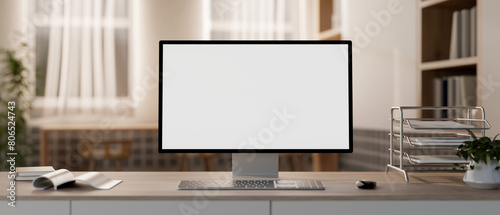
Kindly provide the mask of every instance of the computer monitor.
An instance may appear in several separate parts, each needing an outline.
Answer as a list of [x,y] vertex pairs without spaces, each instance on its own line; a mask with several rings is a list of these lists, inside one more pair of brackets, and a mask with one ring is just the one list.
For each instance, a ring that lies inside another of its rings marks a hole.
[[278,178],[278,153],[349,153],[353,152],[352,131],[352,74],[351,41],[170,41],[164,40],[159,42],[159,69],[160,73],[159,96],[159,153],[233,153],[233,177]]

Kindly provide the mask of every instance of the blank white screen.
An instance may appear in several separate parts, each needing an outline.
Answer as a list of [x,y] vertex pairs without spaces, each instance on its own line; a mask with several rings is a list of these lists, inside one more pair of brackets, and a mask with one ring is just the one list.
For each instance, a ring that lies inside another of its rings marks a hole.
[[349,149],[349,104],[348,71],[348,44],[342,44],[227,44],[164,44],[163,49],[162,136],[162,149],[279,149],[283,150],[294,149]]

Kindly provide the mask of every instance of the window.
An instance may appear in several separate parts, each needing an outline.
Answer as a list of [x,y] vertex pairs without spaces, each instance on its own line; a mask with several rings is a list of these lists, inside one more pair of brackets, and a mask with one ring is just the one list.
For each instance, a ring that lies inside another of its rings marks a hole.
[[210,39],[276,39],[280,40],[287,39],[311,39],[315,38],[315,26],[309,23],[316,23],[313,21],[315,2],[308,0],[299,0],[295,1],[281,0],[257,0],[253,1],[237,0],[211,0],[210,14],[211,24]]
[[43,109],[44,115],[86,113],[102,113],[108,111],[111,107],[112,101],[125,100],[129,97],[129,77],[128,54],[129,22],[129,0],[32,0],[33,22],[35,28],[36,64],[39,71],[36,86],[36,92],[37,98],[34,103],[34,107]]

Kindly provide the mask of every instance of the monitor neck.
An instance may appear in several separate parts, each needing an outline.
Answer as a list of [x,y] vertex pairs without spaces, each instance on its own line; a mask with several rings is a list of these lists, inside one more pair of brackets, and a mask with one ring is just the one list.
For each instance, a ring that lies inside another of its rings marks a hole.
[[278,171],[279,167],[279,153],[232,153],[232,173],[233,179],[278,179],[279,177]]

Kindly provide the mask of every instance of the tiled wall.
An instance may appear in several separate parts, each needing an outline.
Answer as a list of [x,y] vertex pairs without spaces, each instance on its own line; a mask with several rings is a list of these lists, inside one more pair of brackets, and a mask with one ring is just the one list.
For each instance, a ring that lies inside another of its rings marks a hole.
[[349,154],[340,154],[340,171],[384,171],[389,161],[389,138],[388,131],[361,129],[354,129],[353,134],[353,153]]
[[[352,154],[341,154],[340,159],[340,170],[345,171],[384,171],[387,164],[389,163],[390,157],[389,151],[390,141],[389,131],[379,130],[355,129],[354,131],[353,144],[354,148]],[[405,145],[405,151],[411,151],[412,154],[429,155],[455,155],[456,152],[454,148],[442,147],[444,148],[424,148],[412,147]],[[415,166],[404,160],[405,170],[413,171],[418,170],[452,170],[456,167],[452,165],[433,166],[431,165],[423,166]],[[430,136],[442,135],[441,131],[436,131],[429,133],[418,133],[418,136]],[[393,161],[394,165],[399,166],[399,160],[396,155]],[[395,149],[399,148],[399,141],[395,140],[394,145]]]
[[[126,132],[113,132],[101,135],[105,138],[113,139],[122,138],[133,138],[133,151],[132,156],[122,162],[123,170],[128,171],[176,171],[180,169],[178,157],[168,153],[158,153],[158,135],[157,131],[130,131]],[[354,153],[350,154],[341,154],[340,159],[340,170],[345,171],[383,171],[389,160],[389,140],[388,131],[378,130],[354,129]],[[80,157],[77,151],[77,146],[83,135],[78,132],[53,132],[49,135],[52,166],[56,168],[65,168],[73,170],[87,170],[88,166],[88,162]],[[230,171],[231,154],[222,154],[213,160],[213,164],[214,170],[221,171]],[[32,129],[30,136],[35,144],[35,151],[28,158],[27,165],[39,165],[38,149],[39,135],[38,129]],[[196,158],[190,160],[190,170],[195,171],[201,171],[205,170],[203,159]],[[102,171],[115,169],[113,163],[109,161],[102,161],[97,163],[96,169]],[[310,171],[312,168],[312,156],[309,154],[302,158],[302,163],[304,167],[303,171]],[[280,170],[285,171],[291,170],[290,161],[288,157],[281,156],[280,161]],[[296,167],[299,160],[294,160]]]
[[[122,161],[123,171],[178,171],[180,168],[180,161],[179,157],[169,153],[158,153],[158,135],[157,131],[126,131],[116,132],[100,133],[95,135],[102,135],[103,139],[117,139],[132,138],[132,154],[129,158]],[[88,160],[83,159],[78,153],[77,147],[79,142],[87,136],[81,132],[63,131],[61,132],[50,132],[49,136],[51,160],[51,164],[55,169],[64,168],[72,170],[88,170],[89,164]],[[30,137],[36,150],[31,152],[26,165],[39,165],[39,155],[38,146],[40,139],[40,135],[37,127],[30,130]],[[218,157],[211,159],[214,170],[219,171],[229,171],[231,168],[231,154],[221,153]],[[205,170],[204,160],[199,158],[194,158],[189,160],[189,170],[194,171],[201,171]],[[296,158],[282,157],[280,160],[280,169],[286,171],[291,169],[290,162],[297,164],[300,160]],[[96,162],[96,169],[100,171],[114,170],[114,162],[107,160]],[[311,171],[312,156],[308,153],[301,161],[304,167],[303,171]]]

